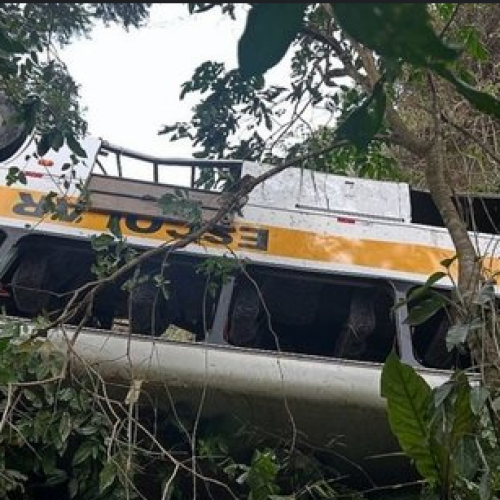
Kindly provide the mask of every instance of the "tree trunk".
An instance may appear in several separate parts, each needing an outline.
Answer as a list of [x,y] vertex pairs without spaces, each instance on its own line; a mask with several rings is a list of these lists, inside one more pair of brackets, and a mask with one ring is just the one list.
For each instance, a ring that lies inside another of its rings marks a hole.
[[453,242],[456,250],[458,265],[458,290],[461,300],[469,303],[480,282],[480,268],[478,256],[465,226],[452,199],[449,187],[444,175],[444,170],[439,155],[440,141],[436,141],[427,152],[425,156],[425,175],[431,196],[440,214]]

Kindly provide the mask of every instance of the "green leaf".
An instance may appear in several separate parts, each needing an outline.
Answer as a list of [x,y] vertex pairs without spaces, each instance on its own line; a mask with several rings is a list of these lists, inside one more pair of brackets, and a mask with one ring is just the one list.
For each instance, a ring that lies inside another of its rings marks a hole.
[[428,277],[426,282],[421,286],[417,287],[410,291],[406,300],[402,300],[397,303],[395,307],[399,307],[410,302],[420,300],[430,296],[432,297],[436,296],[441,297],[437,300],[441,300],[444,306],[445,300],[438,292],[436,292],[430,288],[441,279],[445,277],[446,273],[439,271],[432,274]]
[[45,483],[48,486],[55,486],[55,485],[64,483],[68,479],[68,475],[65,470],[59,469],[53,469],[47,476]]
[[60,401],[65,401],[65,402],[69,401],[73,398],[75,394],[75,390],[69,387],[59,389],[57,395],[57,399]]
[[375,86],[371,95],[358,107],[354,110],[338,128],[336,132],[336,138],[340,140],[344,139],[352,143],[359,149],[363,151],[367,150],[369,144],[382,125],[384,115],[386,106],[386,97],[381,79]]
[[6,32],[4,27],[2,25],[0,28],[0,50],[10,54],[21,53],[27,52],[23,44],[19,41],[13,38],[10,34]]
[[408,297],[409,300],[415,300],[418,298],[422,297],[428,293],[432,286],[445,276],[446,278],[446,273],[442,272],[436,272],[429,276],[425,283],[421,286],[411,291]]
[[471,408],[471,399],[469,382],[466,375],[462,372],[458,372],[454,377],[456,397],[454,401],[451,422],[451,426],[449,440],[449,451],[454,452],[459,442],[465,435],[473,435],[476,423],[476,418]]
[[446,335],[446,345],[449,352],[454,348],[465,344],[467,340],[469,333],[475,330],[480,329],[484,327],[484,322],[479,318],[474,318],[470,323],[462,324],[458,324],[451,327],[448,331]]
[[37,96],[31,96],[22,103],[21,108],[21,118],[26,128],[27,133],[31,132],[35,128],[37,114],[40,110],[41,104],[41,99]]
[[489,54],[487,49],[481,41],[479,37],[478,31],[472,26],[466,26],[460,30],[458,34],[467,52],[473,57],[477,60],[483,62],[487,60]]
[[445,302],[441,295],[434,293],[429,293],[429,295],[419,300],[417,304],[413,305],[410,310],[405,322],[406,323],[412,326],[416,326],[421,324],[431,317],[445,305]]
[[18,175],[18,180],[21,184],[26,185],[27,183],[27,181],[26,176],[24,172],[20,171]]
[[78,493],[79,486],[78,484],[78,480],[76,477],[72,477],[74,478],[71,478],[68,484],[68,491],[70,499],[71,499],[75,498]]
[[52,134],[51,132],[47,132],[42,135],[37,145],[37,153],[39,156],[43,156],[48,152],[51,147],[52,139]]
[[468,325],[459,324],[451,327],[448,331],[446,337],[446,345],[449,352],[454,348],[464,344],[467,338],[468,334],[470,330]]
[[53,486],[64,483],[68,478],[67,472],[61,469],[54,469],[48,474],[45,483],[48,486]]
[[453,389],[453,381],[448,381],[435,389],[433,395],[434,405],[436,408],[442,405],[444,401],[448,398],[451,393]]
[[381,396],[387,399],[387,405],[389,421],[392,430],[397,438],[402,449],[415,463],[418,472],[425,478],[431,481],[439,480],[440,474],[439,465],[429,443],[429,411],[431,396],[431,389],[422,377],[411,367],[400,362],[396,354],[390,353],[383,367],[381,379]]
[[493,283],[487,281],[481,288],[477,293],[473,300],[473,303],[480,306],[483,306],[487,304],[494,304],[495,300],[495,289]]
[[120,217],[118,216],[111,216],[108,223],[107,227],[112,234],[118,239],[120,239],[123,237],[120,225]]
[[[6,351],[10,344],[10,340],[7,338],[2,338],[0,335],[0,355],[4,353],[4,351]],[[4,368],[5,367],[0,367],[0,368]]]
[[480,458],[478,450],[478,445],[474,436],[464,436],[464,438],[460,440],[453,454],[453,461],[455,470],[457,475],[463,478],[472,479],[477,473],[480,462]]
[[252,459],[251,465],[247,472],[241,475],[236,481],[247,482],[250,488],[249,500],[267,500],[271,495],[279,493],[279,488],[276,482],[277,475],[279,471],[279,467],[276,461],[276,457],[274,451],[268,449],[261,452],[256,450]]
[[470,399],[471,410],[472,410],[474,414],[479,415],[483,408],[490,395],[490,391],[485,387],[481,386],[471,388]]
[[474,454],[470,455],[470,459],[463,456],[465,444],[463,441],[475,435],[476,417],[472,411],[471,406],[470,386],[467,376],[462,372],[456,372],[450,381],[434,390],[434,400],[436,410],[433,415],[430,430],[430,440],[433,451],[439,462],[442,476],[439,481],[440,487],[444,490],[454,484],[462,472],[469,473],[472,466],[468,460],[475,459]]
[[200,202],[189,199],[186,195],[186,193],[181,190],[176,190],[176,194],[172,194],[168,193],[163,195],[157,202],[162,211],[163,214],[184,218],[190,222],[195,223],[200,222],[202,218],[202,212]]
[[91,425],[86,425],[88,426],[83,426],[77,429],[78,433],[84,436],[88,436],[96,434],[99,432],[99,428],[97,426]]
[[72,427],[72,422],[70,414],[66,411],[64,411],[61,417],[61,419],[59,423],[59,432],[60,438],[63,443],[67,440],[70,434]]
[[241,75],[245,78],[261,75],[274,66],[283,58],[302,25],[307,3],[254,3],[248,14],[245,28],[238,44],[238,64]]
[[457,5],[458,4],[452,3],[436,3],[434,5],[438,14],[443,20],[448,21],[453,13]]
[[68,146],[74,154],[78,156],[83,158],[87,158],[87,154],[86,151],[82,148],[80,144],[72,134],[67,134],[66,137],[66,141]]
[[451,258],[445,259],[441,261],[441,265],[445,267],[447,269],[449,269],[453,263],[457,260],[458,256],[456,255],[455,255]]
[[108,250],[115,241],[114,237],[108,234],[103,233],[97,236],[93,235],[91,238],[91,245],[93,250],[99,252],[99,251]]
[[331,3],[338,23],[348,34],[368,48],[389,59],[397,59],[426,67],[435,62],[452,62],[458,57],[459,51],[454,47],[448,46],[438,37],[433,28],[426,4],[411,3]]
[[44,474],[48,475],[53,473],[54,471],[57,475],[58,470],[56,464],[57,458],[55,453],[53,449],[47,446],[43,451],[40,457],[41,461],[42,471],[43,469]]
[[72,461],[72,465],[75,466],[80,464],[86,460],[90,456],[92,452],[95,444],[91,441],[84,441],[79,447],[74,456]]
[[0,385],[6,385],[9,383],[13,383],[17,381],[17,377],[15,371],[12,369],[2,366],[0,366]]
[[442,77],[452,84],[456,91],[468,100],[477,110],[500,119],[500,101],[488,93],[480,91],[468,84],[443,65],[438,65],[438,64],[431,67]]
[[53,137],[52,143],[52,147],[55,151],[59,151],[59,149],[63,146],[64,138],[62,132],[58,130],[56,130]]
[[117,469],[114,461],[109,460],[106,464],[101,471],[99,475],[99,492],[102,493],[106,491],[113,483],[117,475]]

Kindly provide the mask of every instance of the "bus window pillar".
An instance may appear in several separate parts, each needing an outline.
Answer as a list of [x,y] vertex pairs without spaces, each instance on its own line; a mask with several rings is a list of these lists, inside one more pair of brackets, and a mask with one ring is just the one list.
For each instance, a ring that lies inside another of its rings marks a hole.
[[227,343],[224,337],[224,330],[226,327],[229,315],[230,306],[234,285],[235,278],[231,277],[222,287],[216,312],[212,328],[206,338],[206,343],[224,345]]
[[26,230],[13,228],[9,228],[5,233],[5,238],[2,242],[0,246],[0,279],[4,276],[6,272],[14,261],[16,259],[18,251],[17,244],[21,237],[26,235]]
[[395,308],[395,318],[397,337],[397,342],[399,350],[399,354],[401,361],[411,366],[421,366],[415,357],[413,348],[412,331],[410,326],[406,321],[408,316],[407,297],[407,293],[412,285],[404,283],[393,283],[395,294],[395,303],[398,304],[402,303],[403,304]]

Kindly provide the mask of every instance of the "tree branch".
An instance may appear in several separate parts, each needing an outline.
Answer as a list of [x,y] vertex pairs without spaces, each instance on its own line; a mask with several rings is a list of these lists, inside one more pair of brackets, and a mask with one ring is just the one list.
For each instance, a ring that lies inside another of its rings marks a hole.
[[335,54],[340,60],[344,67],[345,74],[353,79],[358,84],[364,88],[365,90],[370,88],[367,78],[360,73],[354,66],[352,59],[342,46],[340,42],[331,36],[321,32],[316,28],[310,25],[302,27],[302,32],[306,35],[332,48]]
[[[220,208],[214,216],[199,227],[178,240],[166,242],[157,247],[148,250],[128,262],[107,277],[87,283],[74,291],[72,296],[66,305],[62,313],[34,336],[44,336],[47,331],[68,320],[82,307],[93,303],[95,296],[106,284],[110,284],[147,259],[160,255],[165,252],[167,255],[201,239],[203,235],[214,230],[226,214],[230,213],[241,205],[241,200],[252,191],[255,187],[268,179],[290,167],[349,144],[346,140],[334,142],[322,149],[290,160],[272,168],[257,177],[246,175],[234,186],[235,190],[224,194]],[[84,324],[84,319],[78,326],[73,341],[76,341],[79,332]],[[76,302],[84,295],[80,304]]]
[[461,5],[460,3],[457,3],[452,14],[440,33],[439,36],[440,39],[443,39],[446,32],[448,30],[452,23],[455,19],[458,13],[459,9]]
[[[355,67],[351,57],[339,41],[309,25],[302,28],[303,33],[327,45],[332,48],[335,54],[343,64],[345,73],[350,77],[366,91],[371,92],[373,87],[380,77],[373,55],[370,51],[357,42],[353,40],[351,42],[358,53],[363,63],[367,76],[362,75]],[[404,147],[414,154],[421,158],[425,155],[429,147],[428,141],[423,141],[409,130],[400,116],[396,111],[391,101],[389,99],[386,111],[387,119],[394,130],[394,133],[400,138],[399,141]]]
[[446,123],[450,125],[458,131],[464,135],[469,138],[485,151],[492,159],[500,165],[500,156],[493,151],[493,149],[476,137],[476,136],[466,129],[462,127],[448,118],[444,112],[441,112],[441,119]]

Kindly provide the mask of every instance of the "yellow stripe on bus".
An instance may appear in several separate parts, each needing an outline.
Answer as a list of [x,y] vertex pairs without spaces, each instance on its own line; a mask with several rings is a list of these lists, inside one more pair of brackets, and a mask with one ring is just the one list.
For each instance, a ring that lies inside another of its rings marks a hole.
[[[209,234],[204,237],[202,244],[206,246],[225,246],[235,251],[242,250],[264,254],[269,256],[366,267],[375,269],[428,275],[443,268],[440,261],[453,257],[454,251],[447,249],[412,243],[400,243],[377,240],[350,238],[295,229],[238,222],[231,229],[227,234]],[[72,222],[51,219],[49,215],[42,216],[42,193],[28,190],[0,187],[0,216],[30,221],[29,226],[36,227],[38,223],[45,222],[76,229],[94,231],[98,233],[106,232],[112,214],[85,212],[76,220]],[[120,228],[124,236],[152,239],[162,241],[172,239],[171,232],[185,233],[188,229],[163,221],[120,215]],[[500,258],[487,258],[489,272],[500,272]],[[452,270],[456,275],[456,265]]]
[[271,228],[270,233],[270,240],[269,253],[285,257],[298,258],[304,258],[318,261],[375,268],[428,275],[438,270],[444,270],[440,262],[454,256],[453,251],[423,245],[387,242],[376,240],[358,239],[279,228]]

